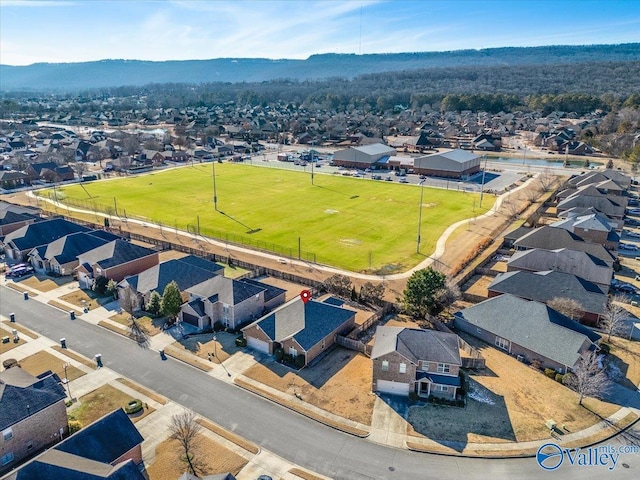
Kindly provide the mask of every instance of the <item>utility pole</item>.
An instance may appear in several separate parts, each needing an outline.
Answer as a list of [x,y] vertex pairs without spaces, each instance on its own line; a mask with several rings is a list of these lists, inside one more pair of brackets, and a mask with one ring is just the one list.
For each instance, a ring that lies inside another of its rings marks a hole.
[[423,202],[424,186],[425,180],[422,180],[419,184],[421,187],[421,191],[419,209],[418,226],[417,245],[416,249],[416,253],[420,254],[421,232],[421,222],[422,206]]
[[71,365],[67,362],[63,363],[63,366],[65,374],[65,381],[67,388],[68,393],[70,401],[73,401],[73,398],[71,394],[69,382],[67,372],[67,368]]
[[216,161],[212,162],[213,180],[213,191],[214,197],[213,195],[214,207],[217,212],[218,211],[217,202],[217,197],[216,180],[215,165]]
[[479,204],[480,209],[482,206],[483,197],[484,193],[484,188],[485,176],[487,165],[487,155],[484,156],[485,162],[482,176],[481,189],[481,194]]

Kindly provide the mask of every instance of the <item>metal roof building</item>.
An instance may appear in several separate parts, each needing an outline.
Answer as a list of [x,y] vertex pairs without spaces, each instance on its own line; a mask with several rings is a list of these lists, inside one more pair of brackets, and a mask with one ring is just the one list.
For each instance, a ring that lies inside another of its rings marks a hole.
[[466,150],[458,149],[445,151],[435,154],[422,156],[415,159],[414,164],[415,173],[435,176],[459,178],[465,178],[480,171],[481,157]]

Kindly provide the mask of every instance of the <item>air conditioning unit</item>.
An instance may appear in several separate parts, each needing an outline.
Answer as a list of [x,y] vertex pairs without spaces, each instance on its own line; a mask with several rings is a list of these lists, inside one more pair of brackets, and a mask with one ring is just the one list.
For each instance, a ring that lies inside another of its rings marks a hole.
[[524,356],[522,355],[517,355],[517,357],[516,357],[519,362],[524,362]]

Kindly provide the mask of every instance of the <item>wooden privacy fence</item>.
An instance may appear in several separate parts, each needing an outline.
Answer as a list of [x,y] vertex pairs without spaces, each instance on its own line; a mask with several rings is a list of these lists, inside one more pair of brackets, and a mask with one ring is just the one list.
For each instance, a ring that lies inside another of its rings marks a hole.
[[370,357],[371,353],[371,347],[368,345],[360,341],[338,335],[336,335],[335,339],[335,343],[349,349],[357,351],[369,357]]

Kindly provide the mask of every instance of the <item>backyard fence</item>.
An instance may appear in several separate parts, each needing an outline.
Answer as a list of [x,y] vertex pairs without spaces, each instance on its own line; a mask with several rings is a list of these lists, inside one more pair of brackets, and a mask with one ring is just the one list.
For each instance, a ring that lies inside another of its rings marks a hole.
[[349,349],[357,351],[369,357],[371,353],[371,347],[363,342],[350,338],[344,337],[336,334],[335,339],[335,343]]

